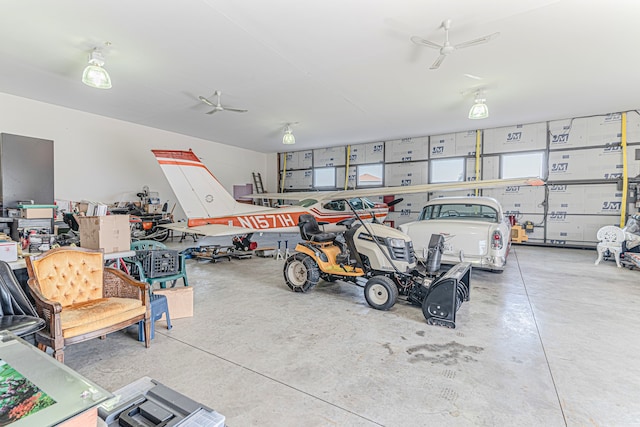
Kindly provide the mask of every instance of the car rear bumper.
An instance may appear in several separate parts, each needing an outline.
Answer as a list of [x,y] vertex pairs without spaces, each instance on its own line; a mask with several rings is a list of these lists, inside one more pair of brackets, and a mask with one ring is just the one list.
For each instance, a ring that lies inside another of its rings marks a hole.
[[469,262],[471,263],[473,268],[496,271],[503,271],[506,264],[506,257],[502,256],[464,256],[463,260],[456,256],[444,254],[442,256],[441,263],[449,265],[452,264],[456,264],[462,261]]

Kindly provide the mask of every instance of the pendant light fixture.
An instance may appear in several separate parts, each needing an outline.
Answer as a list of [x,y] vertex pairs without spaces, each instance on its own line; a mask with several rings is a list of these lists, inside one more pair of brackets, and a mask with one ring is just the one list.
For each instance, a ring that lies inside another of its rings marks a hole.
[[101,52],[98,48],[96,48],[89,54],[89,63],[84,70],[82,78],[82,82],[87,85],[95,88],[104,89],[110,89],[112,86],[110,77],[107,71],[103,68],[104,62],[104,58]]
[[474,105],[470,109],[468,117],[470,119],[484,119],[489,117],[489,112],[488,107],[486,104],[486,99],[482,98],[481,91],[476,92],[475,101]]
[[287,124],[285,128],[282,143],[288,145],[295,144],[295,138],[292,132],[292,130],[290,124]]

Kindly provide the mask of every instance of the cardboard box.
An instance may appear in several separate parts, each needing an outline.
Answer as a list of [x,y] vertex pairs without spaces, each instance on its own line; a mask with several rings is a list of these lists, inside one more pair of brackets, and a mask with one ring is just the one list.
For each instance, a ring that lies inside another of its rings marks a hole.
[[129,220],[129,215],[107,215],[105,216],[79,216],[75,217],[79,224],[80,240],[80,246],[89,249],[101,249],[106,253],[129,251],[131,243]]
[[146,207],[146,212],[150,214],[157,214],[162,213],[162,209],[163,205],[157,204],[147,204]]
[[38,219],[44,219],[53,218],[53,208],[22,208],[21,211],[21,218]]
[[13,241],[0,241],[0,260],[7,262],[13,262],[17,261],[18,257],[17,246],[17,242]]
[[189,286],[182,287],[153,290],[153,294],[166,295],[168,301],[169,315],[171,319],[190,317],[193,317],[193,288]]
[[93,407],[95,408],[88,409],[60,424],[57,425],[60,427],[73,427],[94,426],[101,425],[98,422],[98,407]]

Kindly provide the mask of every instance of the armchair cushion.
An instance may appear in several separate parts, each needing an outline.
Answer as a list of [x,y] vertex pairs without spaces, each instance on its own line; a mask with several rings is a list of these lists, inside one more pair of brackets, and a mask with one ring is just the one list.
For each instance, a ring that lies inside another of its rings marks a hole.
[[102,298],[84,302],[65,307],[61,312],[61,326],[64,339],[80,335],[116,324],[139,315],[144,315],[146,307],[142,305],[141,301],[128,298],[117,298]]

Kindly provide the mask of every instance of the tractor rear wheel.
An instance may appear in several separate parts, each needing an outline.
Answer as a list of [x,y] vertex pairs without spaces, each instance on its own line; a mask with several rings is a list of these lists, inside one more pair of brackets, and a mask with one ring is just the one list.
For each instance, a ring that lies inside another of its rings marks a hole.
[[317,263],[308,255],[301,253],[295,253],[286,260],[283,271],[285,280],[289,288],[295,292],[306,292],[312,288],[318,283],[320,276],[320,272]]
[[379,310],[388,310],[395,304],[398,296],[398,289],[396,285],[392,280],[385,276],[375,276],[370,279],[367,282],[364,289],[365,298],[368,304],[372,307]]

